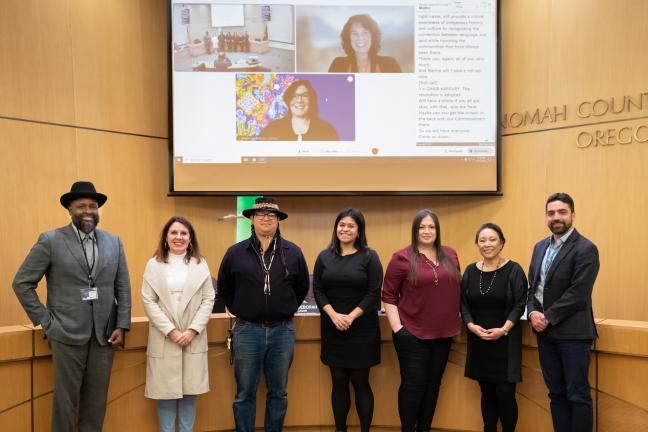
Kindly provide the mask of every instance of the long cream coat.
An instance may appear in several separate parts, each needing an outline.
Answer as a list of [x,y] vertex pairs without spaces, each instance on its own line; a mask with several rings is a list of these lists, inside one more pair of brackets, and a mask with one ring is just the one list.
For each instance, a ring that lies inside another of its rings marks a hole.
[[[209,392],[208,363],[207,353],[208,347],[206,328],[213,307],[215,295],[208,266],[204,259],[198,265],[195,259],[191,259],[178,313],[173,307],[173,303],[166,283],[165,264],[151,257],[146,266],[143,278],[142,295],[145,311],[149,319],[149,329],[147,355],[147,370],[145,396],[154,399],[178,399],[185,395],[194,395]],[[171,341],[167,336],[174,328],[183,331],[190,328],[198,332],[189,346],[182,348]]]

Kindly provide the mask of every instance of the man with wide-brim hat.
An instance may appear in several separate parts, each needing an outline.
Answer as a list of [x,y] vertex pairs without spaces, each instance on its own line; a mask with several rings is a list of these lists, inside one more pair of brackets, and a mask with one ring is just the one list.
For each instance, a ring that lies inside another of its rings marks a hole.
[[236,430],[240,432],[252,432],[255,426],[256,396],[260,372],[264,371],[268,391],[266,399],[265,431],[278,431],[282,429],[287,407],[287,396],[286,389],[289,369],[294,353],[295,330],[292,318],[309,290],[309,275],[307,265],[301,250],[298,246],[282,237],[279,228],[279,221],[285,220],[289,216],[280,209],[276,199],[269,197],[261,197],[256,199],[253,207],[243,211],[243,215],[252,221],[252,234],[249,238],[230,247],[222,260],[218,276],[218,293],[228,308],[236,317],[235,325],[232,331],[235,373],[237,391],[233,406]]
[[[123,345],[124,331],[130,328],[131,297],[129,277],[123,245],[119,238],[96,227],[99,222],[99,208],[107,201],[107,195],[97,192],[92,182],[80,181],[74,183],[69,191],[60,197],[60,203],[70,214],[72,224],[41,234],[19,269],[13,281],[13,289],[33,324],[41,326],[51,348],[54,374],[54,391],[51,430],[56,432],[83,431],[101,431],[105,414],[107,394],[115,346]],[[43,305],[35,289],[44,275],[47,282],[47,305]]]

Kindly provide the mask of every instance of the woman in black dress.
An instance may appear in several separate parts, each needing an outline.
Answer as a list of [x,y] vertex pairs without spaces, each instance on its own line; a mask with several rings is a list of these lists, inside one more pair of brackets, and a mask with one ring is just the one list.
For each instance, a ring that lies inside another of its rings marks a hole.
[[377,253],[368,247],[365,232],[365,219],[358,209],[348,208],[339,213],[336,218],[330,246],[319,254],[315,264],[313,283],[314,295],[321,313],[321,361],[330,367],[332,378],[332,405],[337,431],[346,431],[346,421],[350,406],[349,380],[353,384],[357,411],[362,432],[369,431],[373,414],[373,395],[369,382],[370,367],[380,363],[380,331],[377,313],[383,274],[381,263]]
[[490,223],[486,223],[480,227],[476,234],[475,242],[483,259],[468,266],[464,273],[461,286],[461,316],[469,331],[467,340],[468,346],[465,370],[465,376],[478,381],[482,392],[481,406],[485,432],[496,432],[498,420],[502,422],[502,432],[511,432],[515,430],[518,413],[515,397],[516,383],[521,381],[521,368],[522,336],[518,322],[525,308],[528,283],[523,270],[518,263],[501,257],[501,252],[506,241],[500,226]]

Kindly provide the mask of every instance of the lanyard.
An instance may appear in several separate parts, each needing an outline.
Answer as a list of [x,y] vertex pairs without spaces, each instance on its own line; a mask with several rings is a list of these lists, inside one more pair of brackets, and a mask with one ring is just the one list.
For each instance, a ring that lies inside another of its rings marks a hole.
[[88,256],[84,245],[84,241],[81,237],[80,231],[77,230],[77,234],[80,242],[81,247],[88,271],[88,279],[91,286],[93,285],[92,270],[94,269],[96,258],[94,240],[87,233],[85,240],[89,240],[92,245],[92,265],[90,265],[90,261],[88,260]]
[[272,253],[270,260],[269,265],[266,265],[264,258],[264,251],[259,252],[253,247],[260,261],[264,274],[264,295],[271,295],[270,278],[270,272],[273,262],[275,256],[276,246],[276,236],[273,240],[273,244]]

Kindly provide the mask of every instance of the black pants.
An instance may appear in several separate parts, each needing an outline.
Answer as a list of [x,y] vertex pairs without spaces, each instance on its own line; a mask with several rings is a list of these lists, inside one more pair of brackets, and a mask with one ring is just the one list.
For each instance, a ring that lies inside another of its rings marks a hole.
[[336,427],[336,431],[346,431],[346,422],[350,406],[349,380],[354,387],[356,408],[360,422],[361,432],[369,432],[373,414],[374,402],[373,394],[369,382],[369,368],[357,369],[330,367],[332,378],[332,395],[331,395],[333,411]]
[[516,383],[501,382],[497,383],[493,382],[479,381],[482,394],[481,401],[481,407],[484,426],[484,432],[497,432],[497,427],[498,419],[502,423],[502,432],[513,432],[516,426],[518,415],[518,410],[515,395]]
[[426,432],[430,429],[435,410],[442,378],[446,365],[451,345],[452,338],[445,338],[430,340],[419,339],[403,328],[393,335],[395,348],[399,359],[401,382],[398,395],[398,408],[403,432]]

